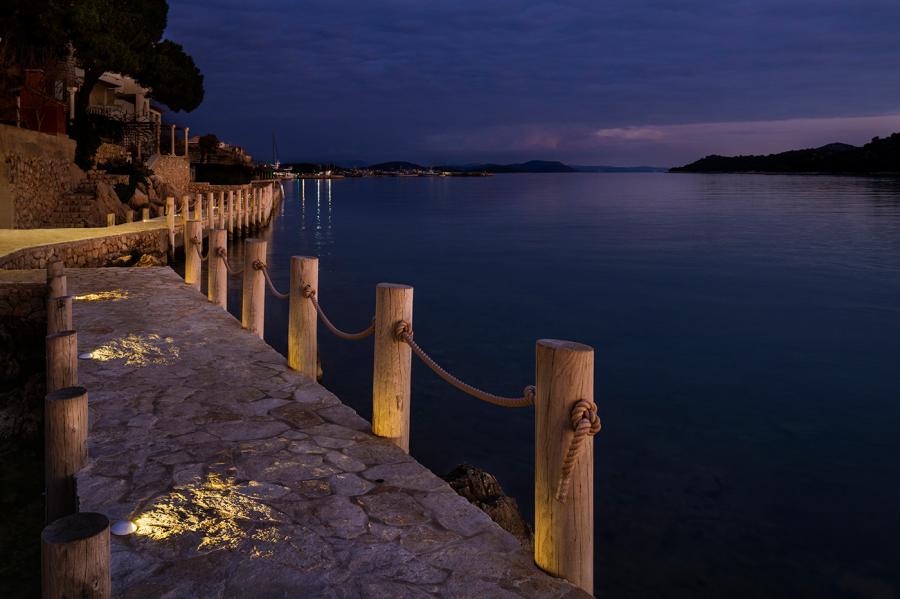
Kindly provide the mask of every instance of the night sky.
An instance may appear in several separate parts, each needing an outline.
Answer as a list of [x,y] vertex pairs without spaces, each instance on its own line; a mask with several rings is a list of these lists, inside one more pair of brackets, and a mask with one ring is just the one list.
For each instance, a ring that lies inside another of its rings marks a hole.
[[763,153],[840,141],[858,144],[900,130],[900,3],[896,0],[637,0],[620,1],[412,0],[384,1],[170,0],[168,37],[184,45],[205,75],[206,99],[194,113],[174,115],[174,121],[247,147],[257,159],[270,160],[272,131],[276,132],[281,160],[362,161],[411,160],[427,164],[548,159],[578,164],[675,165],[709,154]]

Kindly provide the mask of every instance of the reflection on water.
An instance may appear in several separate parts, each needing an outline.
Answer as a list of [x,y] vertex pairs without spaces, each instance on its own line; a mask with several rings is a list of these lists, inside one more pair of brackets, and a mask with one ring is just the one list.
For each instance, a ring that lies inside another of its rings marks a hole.
[[[288,186],[284,213],[263,236],[269,240],[269,263],[277,287],[287,287],[291,255],[319,255],[321,300],[335,322],[358,322],[373,312],[374,286],[384,280],[415,285],[415,329],[437,361],[473,384],[499,393],[533,380],[535,339],[550,337],[578,340],[597,348],[596,398],[605,427],[596,440],[596,577],[598,594],[614,597],[841,597],[900,596],[900,521],[895,511],[900,502],[900,415],[897,364],[900,349],[900,181],[828,177],[561,174],[455,178],[346,179],[316,183],[315,203],[303,180]],[[506,411],[468,399],[416,364],[413,374],[411,454],[439,473],[467,461],[491,471],[530,514],[533,489],[533,411]],[[352,343],[319,335],[325,385],[367,418],[371,416],[372,343]],[[265,339],[284,354],[286,350],[287,305],[267,298]],[[240,314],[240,284],[231,279],[229,309]]]

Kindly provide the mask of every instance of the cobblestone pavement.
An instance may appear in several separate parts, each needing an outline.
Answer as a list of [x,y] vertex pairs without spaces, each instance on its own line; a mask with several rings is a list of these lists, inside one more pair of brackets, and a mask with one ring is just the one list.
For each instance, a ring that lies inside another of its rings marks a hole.
[[91,358],[79,361],[80,383],[88,389],[91,423],[88,466],[77,476],[81,510],[106,513],[112,521],[129,519],[138,526],[135,534],[112,538],[112,577],[116,597],[477,597],[484,599],[523,597],[584,597],[578,588],[540,572],[514,538],[451,490],[444,482],[399,449],[369,433],[369,424],[320,385],[287,368],[284,357],[241,327],[239,322],[188,287],[170,268],[107,269],[67,270],[70,292],[81,297],[73,307],[80,352],[91,352]]

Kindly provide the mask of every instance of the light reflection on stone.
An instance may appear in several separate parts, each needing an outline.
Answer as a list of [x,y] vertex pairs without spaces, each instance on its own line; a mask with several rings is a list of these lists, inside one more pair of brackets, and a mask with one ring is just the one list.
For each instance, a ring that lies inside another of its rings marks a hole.
[[[205,480],[177,487],[170,493],[156,500],[149,509],[132,519],[137,526],[136,534],[157,541],[162,541],[187,534],[192,534],[201,537],[196,550],[213,551],[223,549],[236,550],[245,540],[249,541],[248,552],[252,558],[265,558],[273,556],[272,545],[289,539],[278,531],[276,518],[271,508],[258,500],[241,492],[233,479],[223,479],[215,474],[209,474]],[[260,541],[261,547],[252,541]]]
[[130,293],[126,290],[118,289],[107,291],[103,291],[96,293],[91,293],[75,296],[75,301],[116,301],[128,299]]
[[161,338],[159,334],[140,335],[130,334],[124,337],[114,340],[90,352],[91,359],[103,362],[118,359],[124,359],[127,366],[167,365],[176,361],[180,355],[180,349],[175,345],[172,337]]

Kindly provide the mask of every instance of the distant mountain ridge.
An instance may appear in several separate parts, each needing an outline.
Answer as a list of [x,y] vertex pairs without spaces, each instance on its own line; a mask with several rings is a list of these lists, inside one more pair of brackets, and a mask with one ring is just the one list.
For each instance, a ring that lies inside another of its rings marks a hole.
[[775,154],[763,155],[742,155],[730,157],[715,155],[711,155],[684,166],[670,169],[670,172],[705,173],[722,172],[734,173],[749,172],[790,173],[873,174],[883,173],[887,174],[900,173],[900,133],[895,133],[886,138],[875,137],[872,141],[860,147],[842,143],[832,143],[816,148],[793,150]]

